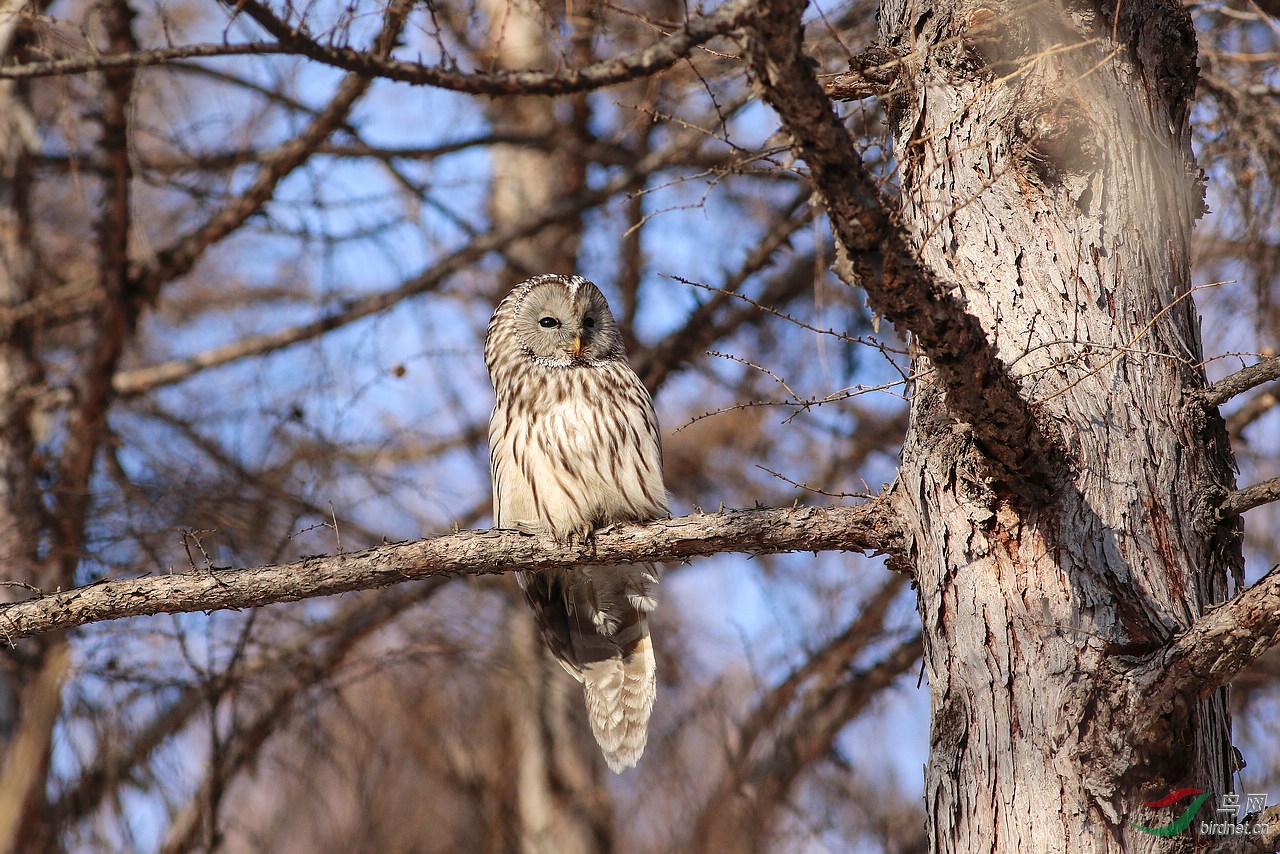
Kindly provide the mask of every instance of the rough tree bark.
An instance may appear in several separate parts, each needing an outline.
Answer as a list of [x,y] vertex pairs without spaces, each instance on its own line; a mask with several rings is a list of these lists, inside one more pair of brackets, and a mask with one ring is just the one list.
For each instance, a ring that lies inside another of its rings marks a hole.
[[1242,568],[1238,529],[1207,512],[1233,485],[1232,462],[1221,418],[1196,406],[1188,392],[1205,384],[1189,271],[1190,227],[1201,211],[1202,188],[1190,148],[1188,113],[1196,77],[1195,35],[1182,4],[1162,0],[1034,6],[946,1],[929,4],[885,2],[881,18],[883,45],[907,58],[890,112],[902,184],[902,223],[917,240],[919,255],[977,321],[1062,461],[1045,500],[1033,500],[985,476],[993,450],[976,439],[973,425],[943,414],[946,394],[921,353],[899,493],[925,633],[932,716],[926,798],[933,851],[1191,851],[1198,846],[1190,834],[1163,840],[1128,824],[1164,825],[1169,816],[1139,807],[1182,787],[1231,792],[1233,767],[1225,689],[1171,698],[1149,730],[1134,727],[1145,698],[1130,685],[1130,671],[1227,595],[1228,579]]
[[[1140,806],[1183,787],[1227,793],[1235,767],[1223,690],[1244,647],[1274,642],[1274,631],[1204,634],[1219,614],[1196,620],[1227,596],[1229,575],[1239,581],[1242,561],[1237,520],[1219,510],[1234,484],[1222,419],[1206,408],[1197,321],[1190,299],[1189,233],[1202,208],[1198,171],[1190,151],[1188,103],[1195,87],[1195,34],[1179,3],[1075,4],[1066,9],[994,3],[882,4],[880,66],[897,70],[888,110],[903,196],[901,214],[893,218],[804,66],[798,27],[804,4],[782,0],[763,6],[747,51],[763,90],[803,157],[845,252],[838,271],[867,290],[869,303],[913,336],[916,384],[897,497],[909,541],[904,566],[916,575],[932,699],[931,759],[926,779],[931,845],[937,851],[1189,850],[1202,844],[1190,834],[1169,843],[1128,823],[1161,824],[1163,817]],[[1246,610],[1236,601],[1225,621],[1234,624]]]

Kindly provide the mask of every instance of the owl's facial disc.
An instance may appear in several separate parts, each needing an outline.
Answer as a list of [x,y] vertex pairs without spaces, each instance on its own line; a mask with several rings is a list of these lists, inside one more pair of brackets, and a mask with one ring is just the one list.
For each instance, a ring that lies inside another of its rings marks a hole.
[[534,288],[523,300],[517,310],[517,325],[523,343],[533,356],[556,365],[594,363],[613,357],[619,345],[616,326],[603,297],[594,286],[578,289],[571,297],[568,289],[556,282]]

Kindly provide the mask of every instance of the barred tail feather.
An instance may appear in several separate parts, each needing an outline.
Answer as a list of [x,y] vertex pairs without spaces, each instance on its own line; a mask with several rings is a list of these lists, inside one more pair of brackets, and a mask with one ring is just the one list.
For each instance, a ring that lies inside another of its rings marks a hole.
[[654,608],[659,568],[648,566],[597,566],[519,573],[519,580],[549,649],[568,673],[581,682],[590,726],[610,768],[615,772],[637,765],[647,742],[647,728],[656,693],[656,662],[649,632],[648,615]]
[[626,767],[634,767],[643,754],[647,741],[648,724],[656,694],[656,663],[650,639],[646,630],[630,654],[594,662],[585,666],[580,674],[590,726],[610,769],[618,774]]

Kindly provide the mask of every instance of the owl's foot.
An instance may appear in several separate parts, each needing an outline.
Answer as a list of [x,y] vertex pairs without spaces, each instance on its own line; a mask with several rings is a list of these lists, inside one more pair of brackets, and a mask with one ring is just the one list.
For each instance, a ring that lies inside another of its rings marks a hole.
[[575,548],[587,545],[593,542],[595,529],[590,524],[582,528],[569,530],[562,536],[556,536],[557,542],[568,547]]

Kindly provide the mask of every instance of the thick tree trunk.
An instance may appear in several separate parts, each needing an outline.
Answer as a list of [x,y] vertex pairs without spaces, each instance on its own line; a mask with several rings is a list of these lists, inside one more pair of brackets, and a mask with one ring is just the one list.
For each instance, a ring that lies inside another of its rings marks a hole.
[[1159,731],[1133,732],[1128,672],[1149,652],[1227,596],[1228,575],[1240,569],[1239,539],[1205,510],[1232,482],[1230,454],[1220,420],[1187,405],[1187,391],[1204,385],[1196,314],[1190,296],[1188,242],[1202,198],[1189,143],[1187,104],[1195,85],[1195,42],[1189,16],[1172,0],[1076,4],[1069,13],[1026,3],[888,2],[881,7],[884,44],[908,57],[891,110],[907,231],[918,236],[920,256],[978,321],[1027,400],[1045,437],[1062,449],[1062,473],[1042,503],[1021,498],[984,477],[987,452],[970,426],[949,418],[928,360],[921,355],[899,491],[918,585],[932,703],[932,733],[926,792],[933,851],[979,852],[1192,850],[1192,832],[1164,840],[1128,824],[1165,825],[1174,812],[1140,807],[1182,787],[1231,791],[1230,728],[1224,690],[1188,698],[1162,715]]

